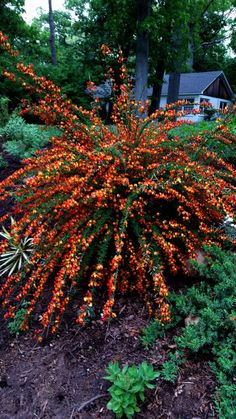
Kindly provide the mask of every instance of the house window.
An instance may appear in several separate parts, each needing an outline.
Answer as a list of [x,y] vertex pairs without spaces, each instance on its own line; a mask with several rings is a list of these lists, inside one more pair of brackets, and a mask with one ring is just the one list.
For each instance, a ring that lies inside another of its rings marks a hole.
[[204,111],[204,109],[209,106],[211,106],[211,103],[209,99],[207,98],[200,98],[200,109],[203,113]]
[[220,109],[222,110],[227,106],[227,102],[223,101],[220,101]]
[[194,108],[194,98],[187,98],[186,101],[189,102],[185,104],[184,107],[184,111],[189,111],[190,114],[191,112]]

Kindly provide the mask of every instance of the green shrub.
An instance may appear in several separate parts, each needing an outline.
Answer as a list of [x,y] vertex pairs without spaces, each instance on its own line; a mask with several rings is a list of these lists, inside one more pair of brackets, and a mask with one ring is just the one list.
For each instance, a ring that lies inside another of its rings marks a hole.
[[235,379],[236,365],[236,272],[236,254],[229,251],[223,251],[216,246],[204,248],[207,255],[206,264],[199,264],[192,262],[202,278],[200,283],[179,293],[170,293],[169,298],[174,313],[175,323],[163,326],[154,321],[142,331],[141,341],[147,349],[154,343],[156,339],[162,337],[167,327],[171,328],[181,320],[186,322],[180,336],[175,337],[176,350],[169,355],[169,359],[161,367],[161,377],[166,381],[175,382],[179,367],[184,362],[187,355],[200,353],[211,360],[210,365],[218,382],[214,399],[216,409],[219,414],[220,419],[236,418],[236,405],[235,401],[236,387]]
[[179,351],[174,352],[176,353],[171,353],[168,360],[163,363],[161,370],[161,376],[165,381],[174,383],[177,378],[179,367],[182,363],[184,359],[183,352]]
[[112,382],[112,386],[108,390],[111,396],[111,400],[108,402],[107,407],[114,412],[117,418],[121,418],[124,414],[128,418],[132,418],[134,414],[140,411],[138,404],[138,399],[144,402],[145,398],[144,392],[145,388],[154,389],[155,385],[149,383],[159,377],[160,373],[154,371],[153,367],[145,362],[142,362],[140,365],[126,366],[121,370],[118,363],[110,363],[105,371],[109,374],[104,378]]
[[221,381],[221,385],[216,388],[216,391],[214,397],[215,407],[220,419],[235,419],[236,415],[236,402],[235,400],[236,388],[235,384],[222,384],[222,382]]
[[[140,341],[145,349],[146,350],[150,349],[155,343],[157,339],[163,338],[165,336],[166,332],[174,328],[182,318],[175,312],[173,312],[173,305],[170,304],[171,312],[171,321],[167,323],[162,323],[159,321],[154,319],[150,321],[149,325],[142,329],[140,337]],[[173,294],[171,293],[170,292],[168,299],[171,304],[171,298]]]
[[[232,119],[227,118],[223,125],[219,125],[216,121],[203,121],[192,124],[184,124],[169,131],[170,138],[178,137],[181,143],[183,140],[191,142],[197,134],[202,138],[202,143],[210,152],[214,152],[219,158],[223,158],[226,160],[230,160],[235,159],[235,155],[234,146],[232,148],[232,142],[235,143],[235,124]],[[224,133],[224,139],[222,142],[222,133]]]
[[[198,270],[203,280],[197,285],[192,286],[186,293],[182,292],[174,297],[175,303],[175,308],[182,318],[190,319],[182,330],[182,334],[176,337],[177,352],[183,353],[186,349],[191,353],[201,353],[213,360],[210,365],[217,378],[218,385],[214,399],[218,413],[222,419],[236,418],[236,405],[232,397],[236,392],[235,374],[236,368],[236,274],[236,254],[230,252],[226,252],[215,246],[210,248],[205,248],[207,255],[207,263],[199,265],[195,261],[194,265]],[[165,379],[172,367],[175,374],[177,363],[173,362],[174,353],[163,370]],[[177,359],[181,361],[185,359],[181,357]]]
[[147,327],[143,328],[140,338],[140,340],[145,349],[147,350],[155,344],[155,342],[158,338],[162,338],[165,334],[165,333],[168,323],[166,324],[161,323],[157,320],[153,319]]
[[19,116],[13,115],[8,122],[5,127],[1,130],[1,134],[6,137],[6,141],[3,147],[5,151],[20,159],[20,160],[31,157],[35,154],[35,151],[39,150],[45,147],[48,143],[50,139],[53,135],[59,135],[59,130],[55,128],[49,127],[44,127],[39,125],[31,124],[27,124],[23,118]]
[[29,305],[25,302],[22,302],[20,307],[19,308],[16,312],[14,319],[10,320],[8,323],[8,328],[11,334],[17,336],[20,334],[21,330],[21,325],[25,317],[27,310],[27,306]]
[[182,138],[188,138],[193,135],[196,135],[204,133],[206,131],[210,132],[214,130],[216,128],[217,124],[216,122],[206,121],[200,121],[200,122],[185,124],[170,130],[170,135],[178,136]]

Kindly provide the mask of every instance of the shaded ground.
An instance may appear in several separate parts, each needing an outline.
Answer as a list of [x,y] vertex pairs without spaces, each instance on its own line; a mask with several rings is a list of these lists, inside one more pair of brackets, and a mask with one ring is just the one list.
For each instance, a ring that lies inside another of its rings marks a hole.
[[[140,330],[148,323],[148,318],[142,304],[131,299],[119,301],[116,308],[120,314],[118,319],[113,321],[110,325],[104,324],[99,320],[93,321],[90,327],[82,329],[72,328],[45,345],[39,345],[29,336],[22,335],[18,338],[10,338],[3,324],[1,328],[0,351],[0,419],[15,418],[19,419],[44,418],[70,419],[75,418],[115,418],[106,408],[108,382],[103,379],[105,369],[110,361],[117,361],[122,365],[126,363],[138,363],[145,360],[153,364],[157,371],[173,347],[172,335],[168,333],[164,339],[157,341],[155,347],[149,351],[145,351],[141,345],[139,339]],[[173,385],[158,381],[155,389],[147,394],[145,405],[141,405],[142,411],[136,418],[191,419],[214,417],[211,396],[214,390],[215,383],[206,361],[200,360],[187,362],[180,371],[177,382]],[[97,397],[93,402],[86,402]]]
[[[66,322],[64,326],[65,330],[60,337],[56,337],[42,346],[35,342],[30,334],[22,335],[17,338],[10,336],[5,324],[0,320],[0,419],[31,419],[35,418],[46,419],[65,419],[114,418],[113,414],[106,409],[108,398],[107,390],[110,384],[103,379],[105,369],[109,362],[119,361],[120,365],[137,363],[145,361],[152,363],[157,371],[167,358],[169,352],[174,350],[172,332],[168,333],[165,338],[157,341],[155,347],[149,351],[144,350],[139,340],[140,330],[150,322],[145,308],[141,302],[131,299],[119,299],[116,308],[119,317],[109,325],[103,323],[99,320],[94,320],[89,327],[80,330]],[[168,384],[161,381],[156,381],[156,389],[146,393],[145,403],[141,405],[142,411],[136,418],[187,419],[196,419],[215,418],[211,399],[215,385],[214,379],[205,360],[196,359],[188,361],[180,371],[176,384]],[[9,164],[8,168],[0,171],[0,181],[20,167],[20,163],[5,154]],[[11,206],[12,202],[7,202],[0,210],[0,218]]]
[[19,161],[19,160],[10,155],[10,154],[3,151],[2,146],[4,142],[4,137],[0,135],[0,153],[2,153],[3,158],[7,161],[8,165],[6,168],[2,169],[0,169],[0,181],[4,180],[6,178],[13,173],[13,172],[21,167],[22,167],[22,165]]

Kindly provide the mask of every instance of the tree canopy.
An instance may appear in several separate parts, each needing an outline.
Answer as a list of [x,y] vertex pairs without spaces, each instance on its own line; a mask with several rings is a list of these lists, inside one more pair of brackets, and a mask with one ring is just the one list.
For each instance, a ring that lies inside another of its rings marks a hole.
[[[105,44],[114,51],[114,61],[111,65],[116,66],[116,51],[122,49],[130,73],[136,81],[136,98],[145,100],[147,86],[153,86],[153,94],[150,108],[152,113],[158,106],[164,72],[174,72],[224,70],[233,88],[236,89],[236,65],[235,54],[236,50],[235,23],[235,0],[188,0],[184,2],[177,0],[65,0],[65,11],[56,11],[56,2],[50,0],[51,8],[48,12],[41,11],[40,15],[29,24],[25,22],[22,16],[25,0],[2,0],[0,6],[0,23],[3,31],[21,52],[25,61],[33,63],[40,74],[46,76],[59,84],[65,93],[76,102],[84,105],[89,103],[89,99],[85,92],[87,80],[92,80],[96,83],[101,83],[107,67],[100,52],[101,45]],[[1,78],[1,94],[16,98],[16,92],[11,92],[8,83]],[[52,18],[55,27],[54,40],[54,58],[52,61],[52,36],[50,29]],[[4,55],[0,59],[1,69],[9,65]],[[227,53],[231,47],[231,54]]]

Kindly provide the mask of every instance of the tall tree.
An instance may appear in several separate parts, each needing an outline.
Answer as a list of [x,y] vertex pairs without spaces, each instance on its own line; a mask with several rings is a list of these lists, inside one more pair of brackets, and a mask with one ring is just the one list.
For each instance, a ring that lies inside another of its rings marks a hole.
[[148,78],[148,69],[149,47],[149,35],[147,30],[144,25],[145,22],[150,15],[151,0],[137,0],[137,29],[136,52],[136,59],[135,82],[135,97],[136,101],[140,101],[144,104],[147,98]]
[[27,25],[24,20],[21,14],[24,12],[24,8],[25,0],[0,0],[0,30],[9,37],[12,43],[16,38],[20,39],[26,35],[27,31]]
[[48,14],[49,20],[50,36],[50,40],[51,58],[52,65],[56,66],[57,64],[57,58],[55,40],[55,25],[53,13],[52,4],[52,0],[48,0],[49,10],[49,16]]
[[[151,51],[153,55],[151,58],[151,76],[150,80],[153,85],[153,91],[150,109],[150,114],[159,107],[162,82],[165,71],[171,73],[169,87],[169,95],[168,102],[172,102],[178,100],[179,76],[180,72],[190,71],[194,70],[201,71],[223,69],[223,59],[226,55],[224,43],[227,24],[231,23],[227,16],[231,10],[233,1],[227,0],[187,0],[184,2],[177,0],[165,0],[159,1],[155,8],[154,18],[151,24],[152,28],[156,26],[156,30],[150,30]],[[211,63],[212,67],[207,66],[207,59]],[[214,58],[218,57],[218,63]]]
[[162,0],[152,8],[152,19],[150,22],[150,49],[152,52],[150,59],[150,83],[153,87],[149,114],[153,113],[159,106],[162,86],[165,71],[176,72],[176,70],[178,74],[181,63],[185,61],[187,55],[188,37],[188,30],[187,26],[188,18],[188,0],[183,3],[181,0]]
[[[22,16],[24,9],[25,0],[0,0],[0,30],[6,35],[7,35],[11,43],[15,46],[20,49],[29,39],[30,28],[24,20]],[[3,75],[3,69],[7,69],[10,73],[12,69],[12,63],[8,55],[2,51],[0,55],[0,96],[7,96],[10,100],[10,108],[17,106],[24,93],[22,89],[19,85],[10,83]]]
[[[55,49],[57,48],[56,60],[59,64],[57,68],[48,66],[50,58],[47,40],[50,36],[43,21],[32,24],[32,42],[27,42],[26,51],[31,49],[37,59],[42,65],[42,71],[47,71],[47,76],[60,84],[66,93],[81,103],[81,99],[85,97],[86,81],[92,79],[97,83],[101,83],[105,70],[104,62],[99,50],[103,43],[108,45],[114,51],[120,47],[127,59],[129,72],[135,74],[136,68],[136,98],[144,101],[146,97],[147,76],[149,72],[149,85],[153,85],[153,93],[150,110],[150,114],[158,107],[164,73],[186,71],[190,68],[204,70],[211,66],[215,68],[216,58],[229,69],[229,73],[233,78],[233,60],[222,60],[225,55],[225,48],[218,42],[222,34],[223,28],[217,33],[218,19],[222,27],[224,11],[232,5],[232,0],[173,0],[67,0],[66,4],[69,10],[73,10],[76,16],[75,22],[70,22],[70,17],[59,15],[57,11],[53,11]],[[112,66],[116,68],[117,57],[115,52],[109,57]],[[191,49],[193,62],[189,68],[186,62],[190,55]],[[212,58],[209,52],[213,41]],[[35,33],[41,23],[40,34]]]

